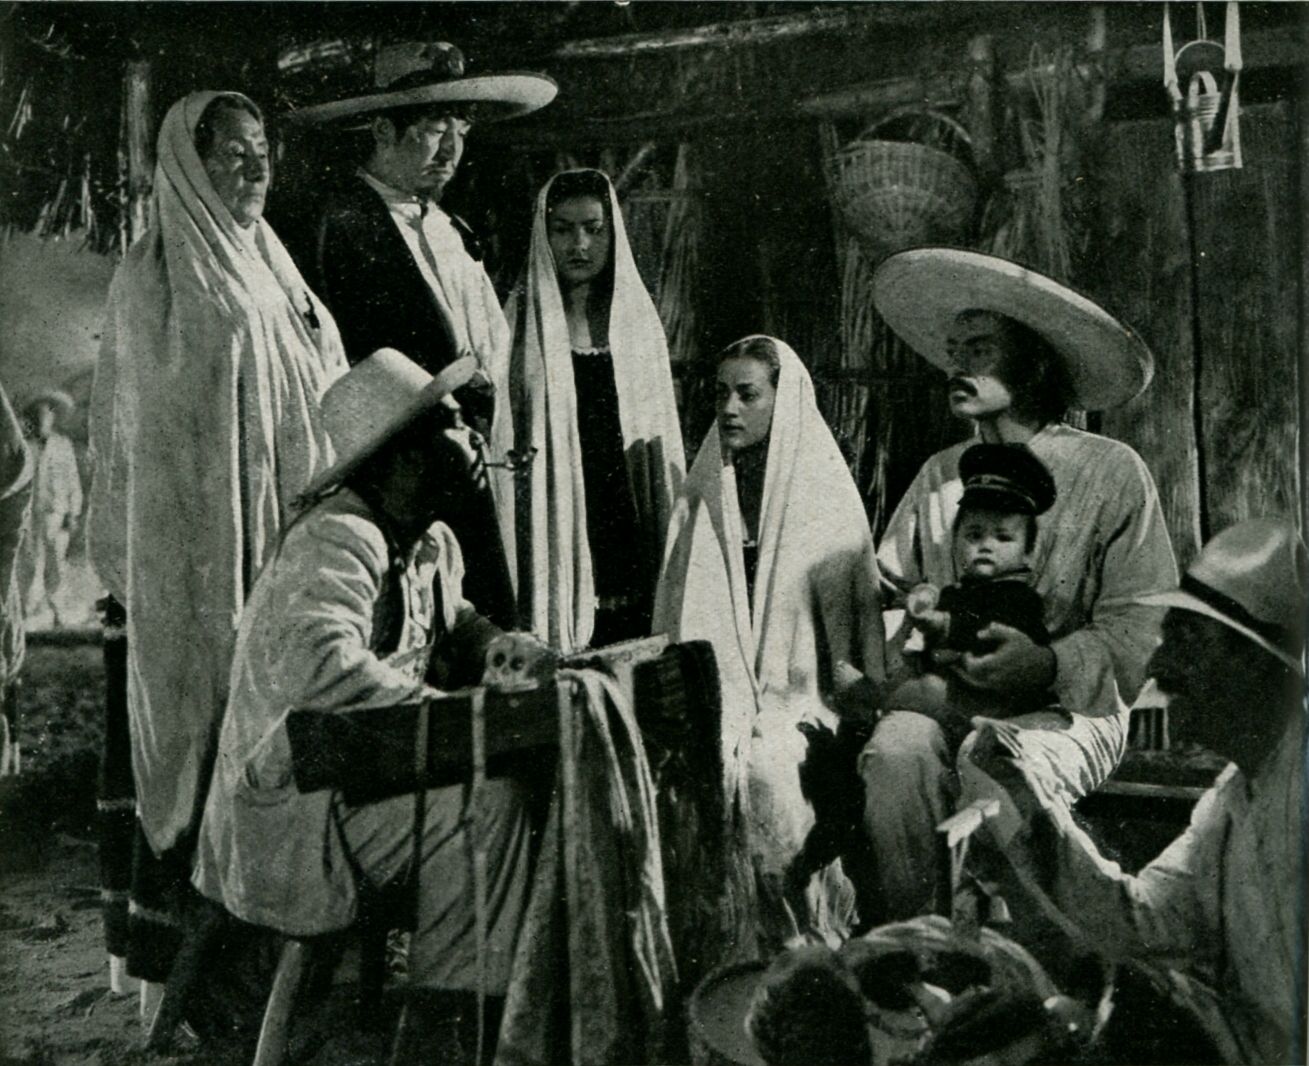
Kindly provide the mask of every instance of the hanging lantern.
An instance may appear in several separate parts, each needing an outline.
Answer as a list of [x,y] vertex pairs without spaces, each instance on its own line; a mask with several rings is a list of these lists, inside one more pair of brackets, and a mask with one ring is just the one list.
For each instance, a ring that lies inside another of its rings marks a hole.
[[[1238,88],[1242,64],[1239,28],[1239,5],[1237,0],[1229,0],[1226,13],[1224,45],[1207,39],[1203,2],[1197,4],[1198,37],[1174,53],[1169,5],[1165,5],[1163,33],[1164,83],[1173,105],[1178,166],[1185,172],[1201,173],[1241,167]],[[1186,93],[1181,90],[1180,77],[1187,77]]]

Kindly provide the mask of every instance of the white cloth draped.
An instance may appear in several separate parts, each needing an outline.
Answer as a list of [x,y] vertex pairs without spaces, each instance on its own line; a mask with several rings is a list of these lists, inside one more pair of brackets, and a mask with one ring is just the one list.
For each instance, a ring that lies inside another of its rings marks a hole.
[[94,476],[88,534],[93,564],[111,592],[128,607],[128,697],[139,816],[152,848],[166,850],[192,825],[207,784],[208,759],[224,706],[234,637],[244,600],[266,557],[274,550],[294,499],[334,457],[317,409],[321,393],[347,367],[339,335],[327,308],[312,294],[278,238],[262,219],[242,230],[212,187],[193,144],[194,126],[215,92],[191,93],[172,107],[161,125],[155,181],[155,225],[126,255],[113,280],[90,410]]
[[714,647],[721,678],[723,754],[727,800],[747,812],[753,858],[762,873],[780,873],[801,847],[814,816],[800,789],[798,766],[806,754],[805,739],[795,726],[802,720],[836,722],[821,698],[834,660],[847,660],[880,680],[883,670],[883,629],[879,603],[877,562],[862,502],[837,445],[817,408],[811,378],[793,350],[776,340],[781,364],[766,463],[758,535],[759,551],[752,608],[748,598],[742,549],[743,529],[733,468],[713,426],[698,453],[670,523],[667,556],[656,594],[654,629],[675,641],[708,640]]
[[[505,309],[514,334],[508,382],[513,414],[512,437],[497,415],[496,452],[535,446],[539,450],[528,477],[512,501],[507,493],[498,494],[502,529],[510,559],[518,559],[517,588],[521,615],[538,636],[565,652],[586,647],[591,637],[596,607],[572,364],[572,350],[563,301],[547,231],[546,202],[553,179],[538,194],[526,271]],[[633,547],[648,554],[651,574],[656,572],[673,503],[684,477],[685,461],[665,336],[658,314],[635,266],[615,191],[609,186],[614,279],[608,331],[628,473],[644,543]]]

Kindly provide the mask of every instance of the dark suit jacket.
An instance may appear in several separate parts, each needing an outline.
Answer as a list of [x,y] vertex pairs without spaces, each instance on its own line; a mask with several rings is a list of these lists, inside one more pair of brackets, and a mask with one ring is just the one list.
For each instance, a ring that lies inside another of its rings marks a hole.
[[[360,178],[353,177],[328,204],[320,223],[316,258],[319,288],[340,329],[349,363],[355,364],[382,347],[395,348],[435,375],[459,355],[454,335],[382,198]],[[463,501],[457,512],[439,515],[454,531],[466,558],[465,596],[485,615],[507,630],[513,627],[515,612],[509,569],[488,488],[477,497]],[[490,387],[467,386],[454,393],[474,427],[487,437],[496,397]],[[481,248],[465,224],[454,220],[471,256],[481,259]]]

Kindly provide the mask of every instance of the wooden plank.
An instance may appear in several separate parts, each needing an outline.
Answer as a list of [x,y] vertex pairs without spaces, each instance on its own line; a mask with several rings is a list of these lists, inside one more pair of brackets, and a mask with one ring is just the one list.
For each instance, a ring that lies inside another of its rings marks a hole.
[[1155,378],[1144,394],[1123,408],[1102,414],[1101,431],[1132,446],[1140,453],[1154,476],[1174,549],[1184,567],[1199,548],[1197,451],[1191,416],[1194,371],[1192,354],[1189,255],[1181,181],[1173,159],[1173,128],[1170,119],[1118,123],[1107,130],[1101,150],[1087,154],[1099,164],[1089,177],[1097,189],[1099,208],[1094,230],[1096,242],[1082,281],[1092,295],[1142,334],[1155,356]]
[[123,203],[120,217],[121,247],[124,251],[145,233],[150,224],[156,131],[153,119],[151,92],[152,71],[149,59],[127,62],[123,85],[123,121],[122,138],[125,148],[126,171],[123,175]]
[[850,32],[876,27],[925,25],[940,22],[944,13],[931,9],[936,5],[875,5],[859,11],[860,4],[856,8],[818,9],[797,14],[722,22],[694,27],[565,42],[554,53],[555,59],[583,59],[625,57],[692,48],[768,43],[817,33]]
[[1297,354],[1297,219],[1299,208],[1294,113],[1289,102],[1243,108],[1240,121],[1245,168],[1196,176],[1193,183],[1199,284],[1199,331],[1203,355],[1198,395],[1203,425],[1207,500],[1213,533],[1252,516],[1299,513]]

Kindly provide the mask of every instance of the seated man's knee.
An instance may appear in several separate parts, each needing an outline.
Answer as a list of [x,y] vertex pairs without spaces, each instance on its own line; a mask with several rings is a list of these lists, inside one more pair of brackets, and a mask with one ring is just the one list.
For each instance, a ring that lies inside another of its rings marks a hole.
[[859,758],[860,773],[866,778],[879,769],[921,764],[926,761],[940,765],[948,761],[948,750],[943,730],[937,722],[930,718],[914,712],[897,711],[888,714],[880,721]]

